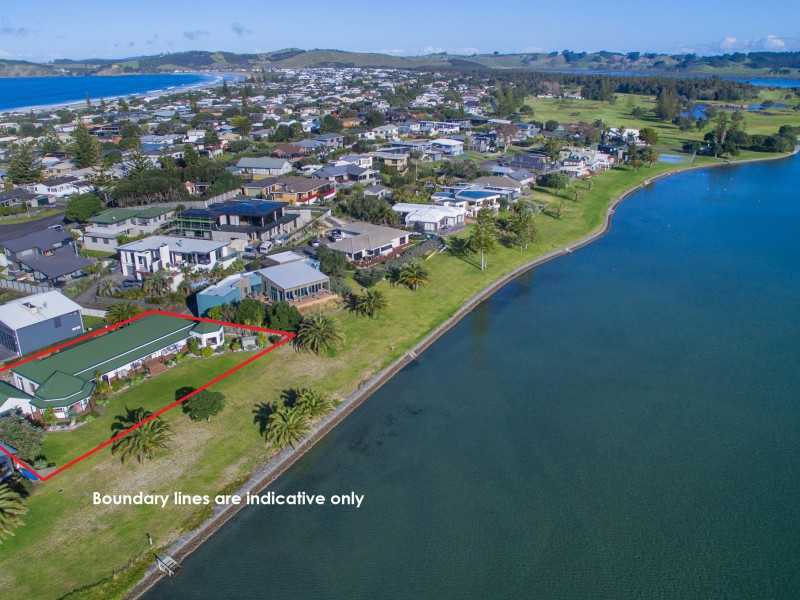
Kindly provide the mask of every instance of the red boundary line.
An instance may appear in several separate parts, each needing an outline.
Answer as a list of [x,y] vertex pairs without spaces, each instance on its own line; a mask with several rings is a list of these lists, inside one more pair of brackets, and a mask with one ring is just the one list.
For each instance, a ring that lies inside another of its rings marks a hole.
[[37,477],[39,481],[46,481],[70,467],[81,461],[148,422],[223,379],[295,337],[292,333],[192,316],[175,313],[154,309],[111,326],[107,326],[100,330],[90,333],[79,338],[34,355],[30,357],[7,366],[0,368],[2,372],[35,359],[46,356],[85,340],[113,330],[117,328],[149,315],[158,314],[200,322],[205,322],[283,336],[283,339],[254,355],[181,398],[176,400],[140,422],[127,429],[44,477],[27,464],[0,446],[0,451],[8,455],[19,468],[23,468]]

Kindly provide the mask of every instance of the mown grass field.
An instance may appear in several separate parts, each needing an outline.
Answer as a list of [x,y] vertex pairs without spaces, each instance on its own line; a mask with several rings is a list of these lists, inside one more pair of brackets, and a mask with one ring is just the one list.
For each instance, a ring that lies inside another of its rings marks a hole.
[[[150,534],[159,548],[177,538],[197,507],[108,507],[91,505],[93,491],[105,494],[160,493],[215,494],[225,486],[253,472],[271,453],[261,437],[253,412],[259,403],[276,401],[285,389],[310,387],[343,399],[377,371],[393,362],[483,288],[516,267],[555,248],[568,245],[600,227],[611,199],[657,174],[686,167],[682,165],[658,163],[635,172],[626,167],[594,177],[591,191],[586,183],[576,184],[585,190],[578,201],[537,189],[534,196],[551,201],[565,201],[566,209],[560,219],[542,213],[537,218],[538,238],[524,251],[503,247],[488,257],[487,271],[479,271],[475,258],[464,260],[443,253],[427,261],[431,282],[415,292],[383,282],[378,287],[386,292],[390,305],[377,319],[366,319],[345,311],[338,314],[347,336],[346,346],[332,357],[320,357],[296,352],[286,344],[212,387],[226,395],[225,411],[208,422],[192,422],[177,408],[164,415],[176,431],[172,448],[149,463],[120,465],[107,448],[32,490],[24,526],[16,529],[16,536],[0,544],[0,586],[4,597],[47,600],[108,577],[139,559],[139,570],[149,549],[146,534]],[[215,358],[192,360],[114,398],[104,417],[73,433],[50,434],[43,447],[47,454],[66,456],[75,448],[108,440],[112,419],[127,407],[159,408],[174,398],[176,388],[201,383],[241,362],[247,355],[239,353]],[[97,589],[81,594],[80,598],[116,598],[120,595]],[[550,111],[561,115],[559,108],[535,101],[536,119]],[[614,107],[600,106],[612,120],[624,106],[624,99]],[[615,123],[641,127],[652,122],[621,118]],[[721,163],[718,159],[697,157],[695,165]],[[665,129],[665,139],[680,139]],[[595,120],[589,112],[580,120]]]
[[[673,124],[660,121],[652,112],[656,105],[656,97],[630,94],[620,94],[615,104],[590,100],[571,100],[528,98],[525,103],[533,109],[533,117],[526,120],[545,121],[554,119],[562,124],[583,122],[592,123],[601,118],[608,128],[640,129],[647,127],[655,129],[660,136],[655,149],[660,152],[680,152],[684,143],[691,141],[702,141],[705,134],[713,128],[711,122],[703,131],[693,130],[682,132]],[[796,111],[791,108],[771,108],[766,111],[746,111],[744,123],[748,134],[776,134],[781,125],[800,126],[800,111]],[[756,104],[767,99],[780,104],[796,105],[800,100],[789,90],[765,90],[760,93],[759,100],[749,103]],[[631,112],[636,106],[645,110],[645,116],[638,119],[632,116]],[[704,104],[718,105],[722,106],[729,103],[717,102],[704,102]],[[788,93],[792,98],[786,99]]]

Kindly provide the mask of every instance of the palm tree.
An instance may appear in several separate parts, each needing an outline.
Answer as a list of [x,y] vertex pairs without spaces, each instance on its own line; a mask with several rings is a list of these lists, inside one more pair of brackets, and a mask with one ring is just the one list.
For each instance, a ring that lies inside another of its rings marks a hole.
[[330,411],[336,404],[331,398],[315,390],[303,389],[295,401],[295,406],[301,410],[308,418],[315,418],[323,415]]
[[529,242],[536,236],[536,228],[534,222],[535,211],[532,203],[525,201],[519,201],[516,206],[509,220],[509,228],[514,235],[515,241],[521,250],[526,249]]
[[398,282],[403,284],[414,290],[429,280],[430,276],[429,272],[421,261],[413,261],[402,266],[398,275]]
[[647,162],[649,168],[657,160],[657,156],[653,148],[648,146],[648,147],[644,148],[640,150],[640,156],[643,161]]
[[318,354],[341,347],[345,341],[345,336],[339,322],[325,312],[318,312],[304,317],[299,327],[295,342],[297,348]]
[[0,545],[3,538],[14,536],[12,527],[24,525],[24,523],[19,517],[29,510],[24,504],[21,495],[15,491],[5,482],[0,485]]
[[638,155],[633,157],[630,161],[630,165],[636,173],[643,165],[643,161]]
[[142,312],[141,306],[129,301],[125,301],[112,305],[108,310],[106,314],[106,322],[111,325],[123,322],[134,317]]
[[473,252],[480,253],[480,266],[481,270],[485,270],[486,266],[486,254],[493,252],[495,250],[497,242],[497,232],[493,214],[490,209],[485,207],[480,210],[478,214],[473,228],[470,234],[469,241],[470,247]]
[[99,281],[97,290],[97,294],[100,296],[107,297],[116,295],[120,290],[120,286],[119,282],[115,279],[111,277],[105,277]]
[[169,292],[172,281],[170,274],[164,269],[146,275],[143,284],[143,290],[146,295],[158,297],[160,298],[164,296]]
[[561,141],[555,138],[549,138],[545,140],[543,147],[546,153],[553,162],[558,159],[562,146]]
[[304,411],[298,407],[291,407],[283,406],[269,416],[269,423],[266,428],[265,437],[268,442],[279,448],[283,448],[289,445],[295,446],[309,430]]
[[[153,460],[158,449],[165,449],[172,437],[172,427],[159,417],[150,420],[114,441],[111,449],[112,455],[120,455],[121,462],[135,456],[140,464],[143,459]],[[153,415],[142,408],[131,410],[126,408],[126,414],[117,416],[115,422],[112,426],[112,438]]]
[[381,290],[373,289],[369,289],[362,295],[356,297],[354,307],[356,312],[361,315],[369,317],[374,317],[388,306],[388,302],[385,295]]

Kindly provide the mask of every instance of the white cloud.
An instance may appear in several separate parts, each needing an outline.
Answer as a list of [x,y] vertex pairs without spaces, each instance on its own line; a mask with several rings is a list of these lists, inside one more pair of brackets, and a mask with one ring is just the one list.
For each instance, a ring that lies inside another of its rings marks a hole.
[[548,51],[547,50],[541,47],[537,46],[526,46],[521,49],[521,52],[534,54],[535,53],[545,53]]
[[702,55],[711,55],[735,52],[750,52],[765,51],[780,52],[800,50],[800,37],[791,37],[768,34],[763,37],[755,38],[738,38],[734,36],[727,36],[715,43],[683,45],[674,50],[679,53],[696,53]]
[[781,51],[785,50],[787,45],[782,39],[777,36],[769,34],[763,41],[763,45],[766,49],[771,50]]
[[441,47],[426,46],[421,51],[420,49],[419,54],[436,54],[445,52],[445,48]]
[[382,48],[375,51],[378,53],[393,55],[404,55],[406,50],[397,48],[391,49]]

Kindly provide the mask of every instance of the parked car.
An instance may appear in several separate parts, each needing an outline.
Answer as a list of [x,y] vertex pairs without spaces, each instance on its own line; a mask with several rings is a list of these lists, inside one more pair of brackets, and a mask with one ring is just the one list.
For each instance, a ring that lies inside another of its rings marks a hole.
[[138,287],[139,283],[139,282],[134,279],[124,279],[122,282],[122,287],[125,289],[129,289],[134,287]]
[[319,247],[320,243],[320,241],[318,238],[314,238],[310,243],[311,247],[315,248]]
[[332,232],[332,237],[334,241],[338,241],[342,239],[343,239],[343,235],[340,229],[334,229]]
[[261,253],[265,254],[271,250],[274,246],[274,242],[268,240],[266,241],[265,241],[260,245],[258,249]]

